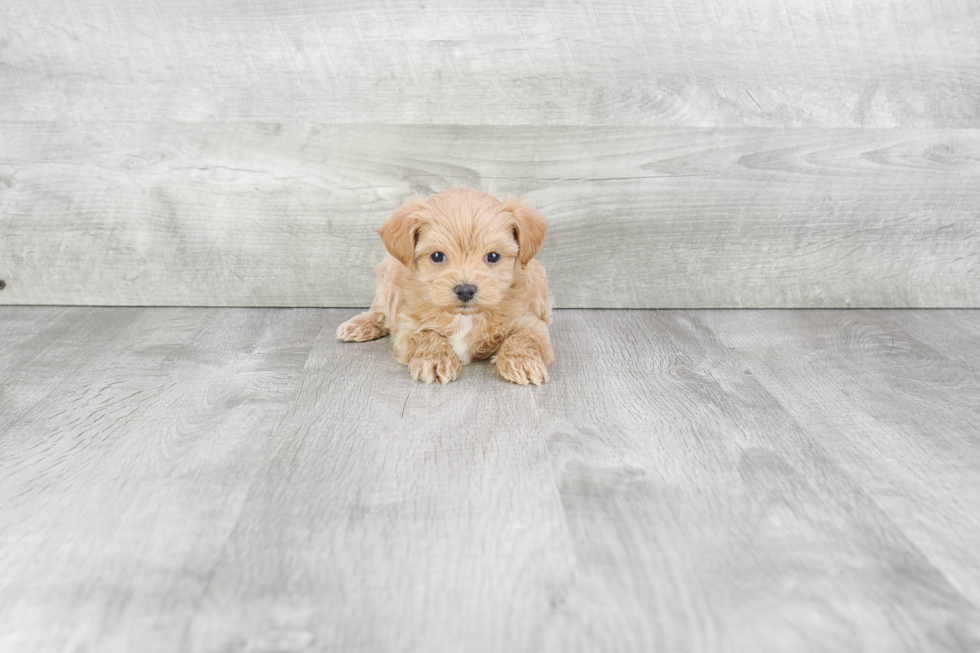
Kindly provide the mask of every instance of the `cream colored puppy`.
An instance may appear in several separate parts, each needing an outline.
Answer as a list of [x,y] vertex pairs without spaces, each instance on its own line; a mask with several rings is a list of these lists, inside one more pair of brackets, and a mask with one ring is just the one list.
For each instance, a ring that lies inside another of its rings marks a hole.
[[428,383],[436,381],[446,383],[458,377],[464,364],[491,357],[500,376],[513,383],[538,385],[548,380],[547,366],[555,361],[548,331],[551,309],[544,267],[534,259],[546,236],[546,220],[518,199],[510,198],[503,202],[489,194],[470,188],[453,188],[424,199],[418,198],[397,209],[378,231],[389,253],[377,268],[377,292],[370,309],[338,326],[337,337],[343,341],[363,342],[391,335],[397,362],[408,365],[414,379]]

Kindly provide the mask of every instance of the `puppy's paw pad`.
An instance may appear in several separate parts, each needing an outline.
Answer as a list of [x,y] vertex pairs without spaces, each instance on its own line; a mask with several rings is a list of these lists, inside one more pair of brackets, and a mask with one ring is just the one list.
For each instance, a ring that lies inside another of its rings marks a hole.
[[549,379],[546,365],[540,357],[518,356],[499,356],[496,360],[496,368],[499,375],[506,380],[521,385],[540,385]]
[[338,340],[346,342],[364,342],[376,339],[387,335],[387,330],[382,323],[372,316],[365,314],[361,314],[345,322],[338,327],[337,332],[337,336]]
[[440,382],[444,384],[459,378],[462,368],[462,363],[453,353],[447,354],[419,354],[412,358],[409,365],[411,374],[414,379],[426,383]]

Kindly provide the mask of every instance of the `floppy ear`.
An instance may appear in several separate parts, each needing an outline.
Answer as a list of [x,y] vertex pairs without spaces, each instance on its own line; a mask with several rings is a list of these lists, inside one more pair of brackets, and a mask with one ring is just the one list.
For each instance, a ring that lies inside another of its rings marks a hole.
[[537,253],[543,244],[547,230],[547,222],[540,214],[526,205],[521,198],[508,197],[504,204],[504,209],[514,215],[514,231],[519,247],[518,257],[522,267],[526,266]]
[[389,253],[406,266],[411,266],[418,234],[419,221],[417,213],[426,206],[422,198],[415,198],[397,209],[390,217],[377,231]]

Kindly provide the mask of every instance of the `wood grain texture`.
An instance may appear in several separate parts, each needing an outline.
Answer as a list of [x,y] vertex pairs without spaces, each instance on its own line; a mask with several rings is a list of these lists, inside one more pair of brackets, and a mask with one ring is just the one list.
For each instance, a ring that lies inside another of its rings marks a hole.
[[215,1],[176,4],[159,0],[117,1],[37,0],[0,7],[0,42],[2,48],[0,120],[310,121],[348,123],[826,127],[980,127],[980,8],[974,0],[898,0],[887,3],[856,3],[845,0],[786,2],[775,0],[680,0],[669,3],[645,3],[634,0],[567,2],[508,2],[489,6],[438,0],[415,2],[387,0],[317,2],[313,0]]
[[393,359],[387,339],[358,345],[336,343],[331,331],[351,310],[0,308],[0,323],[10,326],[20,354],[0,350],[6,383],[0,400],[0,651],[204,651],[720,651],[976,651],[980,645],[976,504],[980,497],[980,438],[976,437],[980,358],[980,311],[558,311],[552,330],[557,357],[551,382],[534,390],[500,382],[487,364],[469,365],[458,382],[436,387],[416,384]]
[[[798,421],[820,431],[830,457],[836,460],[952,583],[975,604],[980,604],[980,551],[971,541],[980,530],[980,448],[980,370],[976,335],[980,328],[980,312],[953,313],[917,312],[828,312],[799,314],[791,312],[740,314],[712,311],[703,318],[723,343],[735,350],[759,378],[759,383]],[[945,351],[944,341],[962,330],[974,334],[954,351]],[[947,494],[943,488],[956,486],[958,492]],[[874,438],[861,437],[860,433],[875,433]]]
[[178,651],[188,611],[198,604],[208,584],[210,570],[231,530],[257,471],[257,466],[275,446],[271,431],[322,322],[310,312],[228,310],[221,312],[76,309],[61,312],[52,331],[44,326],[54,309],[3,309],[0,323],[33,321],[37,336],[20,346],[30,358],[4,370],[0,406],[0,614],[0,651],[105,650]]
[[[463,372],[468,382],[449,389],[416,383],[394,359],[387,338],[362,347],[339,345],[326,325],[315,343],[293,403],[273,436],[280,442],[273,458],[265,464],[224,550],[224,560],[213,570],[208,592],[186,630],[185,651],[217,651],[239,642],[273,650],[537,651],[544,643],[553,607],[551,599],[572,572],[573,554],[546,448],[547,431],[540,427],[535,396],[494,378],[488,365],[470,366]],[[323,313],[327,325],[335,326],[343,312]],[[269,565],[268,550],[285,553]],[[366,374],[341,374],[340,370],[372,370]]]
[[[962,593],[959,581],[972,581],[971,560],[961,559],[944,568],[922,552],[863,489],[863,477],[849,474],[855,461],[830,450],[821,422],[799,419],[787,402],[846,417],[849,409],[805,388],[795,393],[770,394],[750,359],[732,351],[704,323],[718,312],[587,312],[560,312],[553,339],[560,356],[553,370],[562,380],[543,389],[542,409],[554,420],[548,453],[559,472],[563,504],[581,564],[556,650],[777,651],[802,650],[974,650],[978,643],[980,611]],[[780,330],[758,326],[769,315],[794,315],[802,332],[824,312],[729,311],[729,333],[792,361],[801,353],[780,343]],[[930,480],[937,492],[955,487],[950,500],[976,498],[980,466],[976,460],[960,467],[973,478],[939,472]],[[972,519],[955,535],[926,525],[920,533],[943,532],[929,544],[936,555],[970,546],[980,528]],[[940,423],[945,427],[969,416],[954,397],[941,403],[949,413]],[[813,373],[813,385],[833,389],[838,369]],[[908,523],[933,509],[931,504],[907,501]],[[853,436],[873,448],[879,431],[870,426]],[[931,430],[909,425],[909,438],[929,438]],[[924,630],[902,631],[898,624],[931,622]],[[905,464],[917,465],[914,452],[905,451]],[[947,537],[955,537],[957,544],[944,549]],[[868,386],[869,395],[888,387]]]
[[373,268],[385,254],[374,230],[400,202],[417,192],[425,195],[455,185],[478,186],[498,195],[523,194],[553,223],[543,254],[558,307],[654,308],[749,307],[980,307],[980,216],[975,194],[980,173],[980,130],[691,130],[612,128],[350,126],[255,124],[38,124],[0,125],[0,277],[7,282],[0,304],[308,306],[367,306],[373,294]]

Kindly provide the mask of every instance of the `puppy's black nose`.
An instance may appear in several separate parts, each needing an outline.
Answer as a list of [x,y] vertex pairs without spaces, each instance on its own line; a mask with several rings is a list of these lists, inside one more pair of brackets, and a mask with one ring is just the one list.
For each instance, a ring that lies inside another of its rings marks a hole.
[[471,300],[477,292],[477,287],[470,284],[462,284],[455,286],[454,291],[456,295],[461,301],[466,302]]

